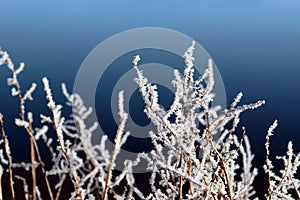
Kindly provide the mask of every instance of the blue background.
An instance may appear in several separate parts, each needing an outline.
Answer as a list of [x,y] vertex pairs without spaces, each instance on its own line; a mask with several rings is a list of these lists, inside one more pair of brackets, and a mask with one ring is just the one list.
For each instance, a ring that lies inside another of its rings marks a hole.
[[[233,0],[223,1],[219,0],[203,1],[158,0],[146,1],[137,0],[109,1],[68,1],[64,0],[48,2],[28,1],[24,2],[14,1],[0,1],[0,47],[8,51],[16,64],[22,61],[26,63],[26,70],[20,77],[23,88],[29,87],[32,81],[38,82],[38,89],[34,96],[36,102],[28,104],[28,109],[38,112],[47,113],[41,80],[44,75],[50,79],[51,85],[57,99],[63,98],[60,91],[60,83],[65,82],[71,87],[81,63],[91,50],[102,41],[115,34],[133,28],[151,26],[169,28],[183,33],[193,38],[203,46],[213,58],[220,71],[226,88],[228,104],[240,90],[244,92],[243,103],[254,102],[259,99],[265,99],[267,104],[258,110],[245,112],[242,116],[241,124],[246,126],[252,145],[253,151],[256,155],[254,163],[261,169],[265,158],[264,144],[266,131],[276,117],[279,121],[279,126],[271,142],[271,151],[272,155],[285,153],[288,140],[293,140],[295,150],[300,152],[300,125],[299,127],[300,95],[299,89],[300,83],[300,0],[284,0]],[[18,111],[13,108],[17,106],[17,100],[9,97],[10,91],[6,84],[6,79],[9,74],[6,69],[0,68],[0,112],[5,115],[6,125],[13,121],[13,117],[18,117]],[[7,125],[14,133],[9,135],[13,149],[13,155],[17,160],[30,155],[19,154],[27,150],[28,145],[23,144],[27,135],[15,133],[15,126]],[[262,183],[258,177],[257,188]]]

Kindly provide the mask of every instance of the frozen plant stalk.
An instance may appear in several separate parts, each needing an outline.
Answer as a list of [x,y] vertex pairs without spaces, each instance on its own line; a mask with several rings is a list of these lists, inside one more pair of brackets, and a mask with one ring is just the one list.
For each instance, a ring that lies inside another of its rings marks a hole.
[[[153,172],[150,182],[153,194],[150,195],[157,199],[230,199],[249,199],[255,194],[253,190],[252,184],[258,171],[252,167],[251,162],[253,158],[250,148],[249,140],[245,134],[240,142],[235,134],[235,129],[239,122],[239,115],[246,110],[254,109],[264,104],[264,101],[259,101],[253,104],[237,106],[243,94],[239,93],[229,109],[219,112],[220,106],[212,107],[210,103],[212,102],[215,95],[213,93],[214,80],[213,69],[213,63],[211,59],[208,60],[208,67],[200,78],[194,79],[194,59],[193,54],[195,43],[194,41],[184,55],[186,65],[182,77],[178,70],[174,70],[174,77],[173,84],[176,90],[174,100],[169,110],[165,110],[162,106],[158,104],[158,97],[157,86],[148,82],[142,71],[138,67],[139,56],[136,56],[133,61],[137,76],[135,80],[139,87],[140,91],[145,103],[145,112],[147,115],[156,126],[157,132],[150,132],[150,136],[155,149],[151,152],[150,156],[146,154],[139,155],[148,161],[148,169]],[[241,182],[237,177],[238,175],[236,171],[240,168],[244,169],[241,175]],[[224,127],[232,120],[233,127],[229,130]],[[218,132],[221,132],[221,138],[213,138]],[[244,161],[240,164],[237,159],[240,156]],[[188,189],[184,191],[184,185],[188,185]],[[171,120],[171,116],[175,116],[175,120]],[[197,156],[197,152],[202,152],[198,155]],[[159,185],[163,187],[157,187]]]

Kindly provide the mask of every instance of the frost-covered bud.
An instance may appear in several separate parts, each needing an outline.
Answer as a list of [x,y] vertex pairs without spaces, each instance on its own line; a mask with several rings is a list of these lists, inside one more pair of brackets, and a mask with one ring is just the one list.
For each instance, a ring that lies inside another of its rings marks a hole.
[[139,61],[141,60],[140,55],[135,55],[137,56],[134,56],[133,62],[134,66],[137,66]]
[[17,126],[27,128],[29,125],[30,124],[26,121],[16,118],[15,121],[15,123]]

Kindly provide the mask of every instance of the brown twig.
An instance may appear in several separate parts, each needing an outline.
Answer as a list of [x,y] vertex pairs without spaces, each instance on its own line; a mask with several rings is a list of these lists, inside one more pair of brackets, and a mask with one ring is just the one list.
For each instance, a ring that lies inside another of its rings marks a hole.
[[104,190],[103,193],[103,200],[105,200],[107,199],[107,195],[109,187],[111,177],[113,165],[114,164],[113,161],[115,160],[117,152],[117,146],[120,141],[122,133],[122,130],[120,129],[121,125],[125,123],[127,119],[125,118],[121,118],[121,122],[118,128],[116,137],[115,138],[115,142],[114,147],[111,158],[109,165],[106,179],[105,184]]
[[66,177],[66,176],[64,173],[63,176],[61,180],[61,184],[59,188],[58,189],[55,200],[58,200],[59,199],[63,184]]
[[[53,200],[53,195],[49,181],[47,176],[46,171],[42,163],[43,163],[39,150],[38,146],[35,139],[33,135],[32,124],[31,122],[29,125],[29,127],[25,128],[30,138],[30,147],[32,148],[32,144],[34,148],[33,150],[31,149],[31,152],[34,151],[35,149],[35,153],[32,153],[31,154],[31,156],[34,156],[34,157],[32,157],[31,162],[34,158],[35,160],[35,154],[36,153],[38,160],[40,164],[41,162],[41,168],[44,175],[45,180],[48,192],[49,192],[50,199]],[[35,168],[37,167],[33,166],[31,167],[35,167]]]
[[[63,154],[66,159],[68,165],[71,170],[71,166],[70,157],[68,155],[66,150],[64,146],[63,139],[61,138],[59,133],[58,132],[56,123],[55,125],[55,120],[53,120],[54,124],[54,128],[56,135],[58,139],[59,144],[61,148],[61,150]],[[77,197],[79,197],[80,200],[82,199],[81,194],[80,188],[79,185],[79,180],[80,180],[78,175],[77,175],[76,171],[72,170],[71,172],[72,176],[72,180],[74,184],[75,190]],[[52,111],[53,119],[54,117],[54,112]]]
[[[34,163],[35,163],[35,151],[36,151],[38,159],[41,164],[43,163],[41,158],[38,146],[35,139],[33,135],[32,123],[30,121],[28,127],[25,127],[25,129],[28,134],[30,138],[30,152],[31,162]],[[23,121],[27,121],[25,117],[24,108],[25,104],[24,99],[24,95],[23,97],[21,87],[17,79],[17,81],[14,83],[18,95],[20,111],[20,117]],[[36,166],[34,165],[32,165],[32,169],[33,189],[32,193],[33,195],[33,200],[36,198],[35,192],[36,184]],[[46,171],[43,165],[41,165],[43,174],[44,174],[47,187],[50,197],[51,200],[53,200],[53,196],[52,192],[48,178],[46,174]],[[15,71],[11,69],[10,70],[11,72],[13,77],[16,76],[17,76]]]
[[15,200],[15,195],[13,177],[12,165],[11,161],[11,157],[8,143],[4,128],[4,126],[3,117],[1,113],[0,116],[0,125],[2,136],[3,141],[4,143],[4,147],[5,153],[7,157],[8,161],[9,175],[10,183],[11,195],[11,199],[14,200]]
[[225,182],[227,183],[223,183],[227,186],[226,189],[227,187],[227,192],[230,200],[234,199],[232,197],[231,184],[228,173],[224,158],[223,157],[218,151],[215,146],[214,146],[212,141],[210,139],[212,147],[218,157],[219,157],[220,161],[220,166],[223,172],[224,172],[225,178]]
[[37,186],[36,181],[36,166],[34,165],[35,161],[35,154],[33,141],[33,137],[30,137],[30,154],[32,166],[31,168],[32,178],[33,186],[32,190],[33,200],[37,199],[36,198],[36,184]]
[[[18,96],[20,109],[20,118],[24,121],[26,121],[25,117],[24,108],[24,101],[20,85],[18,81],[16,81],[15,85]],[[31,127],[27,127],[25,128],[30,137],[30,152],[31,162],[34,163],[35,163],[35,153],[33,143],[34,138],[33,137],[33,133]],[[31,168],[32,180],[33,184],[32,191],[33,200],[37,199],[36,198],[36,166],[34,165],[33,164]],[[17,76],[15,72],[16,71],[11,70],[11,72],[13,76]]]
[[55,103],[52,98],[52,95],[48,79],[44,77],[43,81],[44,85],[44,89],[46,93],[47,97],[46,97],[49,101],[48,107],[50,108],[52,114],[52,118],[51,122],[53,123],[53,128],[56,134],[59,146],[60,146],[60,150],[62,153],[66,161],[70,171],[71,177],[71,179],[74,185],[75,193],[77,198],[82,199],[81,191],[79,185],[80,178],[79,177],[76,171],[72,167],[71,159],[68,153],[63,140],[63,132],[60,128],[60,122],[56,121],[58,117],[60,121],[60,114],[56,113],[61,111],[60,110],[59,106],[55,105]]
[[300,199],[300,194],[294,181],[291,175],[292,174],[289,174],[289,178],[292,183],[292,184],[297,196],[297,199]]
[[[212,139],[210,138],[208,138],[212,146],[212,148],[216,154],[219,158],[220,160],[220,166],[223,171],[225,175],[226,183],[224,181],[224,183],[227,187],[227,192],[229,196],[229,198],[230,200],[234,199],[232,197],[231,184],[229,178],[229,177],[226,166],[225,161],[223,157],[214,145]],[[210,127],[209,120],[208,112],[206,110],[206,113],[205,113],[207,125],[206,126],[206,131],[211,135],[212,135],[210,131]]]

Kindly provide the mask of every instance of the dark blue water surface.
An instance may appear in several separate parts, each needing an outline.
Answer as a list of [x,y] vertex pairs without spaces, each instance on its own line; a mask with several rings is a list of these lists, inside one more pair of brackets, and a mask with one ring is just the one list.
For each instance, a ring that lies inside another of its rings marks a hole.
[[[91,50],[102,41],[115,34],[133,28],[151,26],[169,28],[183,33],[193,38],[201,44],[213,58],[222,76],[226,88],[228,104],[232,101],[235,95],[240,91],[244,92],[244,103],[252,102],[261,99],[265,99],[267,104],[258,110],[246,112],[242,116],[241,124],[247,127],[247,132],[252,143],[252,149],[256,155],[254,163],[261,168],[265,154],[264,146],[266,130],[276,117],[279,121],[279,126],[271,142],[271,151],[275,154],[282,154],[285,150],[288,141],[293,139],[295,151],[300,151],[300,128],[299,124],[300,100],[300,55],[300,1],[296,0],[262,0],[258,1],[234,0],[223,1],[219,0],[201,1],[160,0],[146,1],[135,0],[111,1],[91,1],[65,0],[48,2],[30,1],[23,2],[15,1],[8,2],[0,1],[0,45],[2,49],[9,51],[12,58],[16,62],[25,61],[27,70],[19,77],[24,89],[28,88],[33,80],[39,85],[34,97],[36,101],[28,104],[28,110],[47,113],[41,79],[44,75],[49,78],[57,101],[63,103],[64,99],[60,91],[60,83],[65,82],[71,87],[81,63]],[[11,125],[13,118],[18,116],[17,100],[9,97],[10,91],[6,84],[6,79],[9,74],[6,69],[0,67],[0,112],[4,114],[13,150],[13,155],[18,160],[29,158],[29,154],[19,153],[26,151],[26,134],[19,131],[15,126]]]

